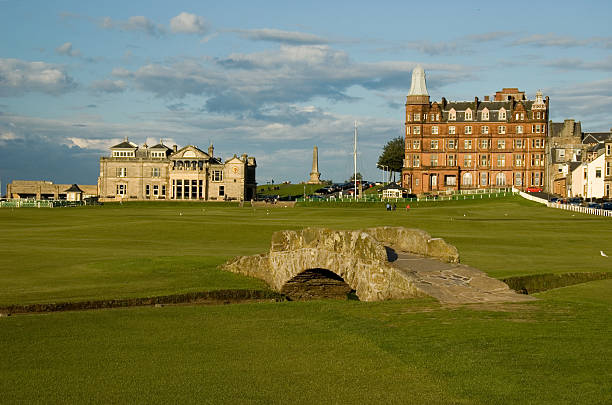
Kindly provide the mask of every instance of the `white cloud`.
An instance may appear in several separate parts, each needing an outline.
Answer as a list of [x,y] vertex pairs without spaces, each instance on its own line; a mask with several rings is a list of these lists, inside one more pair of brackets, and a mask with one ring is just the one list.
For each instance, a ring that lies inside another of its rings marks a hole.
[[75,88],[76,84],[72,78],[63,69],[63,67],[42,62],[31,62],[14,59],[0,59],[0,97],[13,96],[17,96],[29,92],[39,92],[56,95],[67,92]]
[[109,93],[120,93],[126,90],[127,84],[122,80],[117,80],[103,79],[105,80],[94,81],[90,86],[92,90],[100,92]]
[[[247,54],[231,54],[226,58],[200,61],[187,59],[170,64],[147,64],[133,71],[118,68],[113,71],[113,75],[126,81],[133,87],[166,98],[183,98],[189,95],[204,96],[205,108],[209,112],[247,115],[264,120],[298,123],[321,117],[315,113],[300,112],[286,105],[307,102],[318,96],[335,101],[356,99],[349,95],[349,89],[356,85],[368,90],[382,90],[399,89],[406,91],[410,84],[411,72],[416,63],[404,61],[386,61],[371,63],[353,62],[346,52],[335,50],[325,45],[291,46],[282,44],[279,49]],[[431,72],[429,86],[435,88],[453,81],[469,78],[474,69],[456,65],[431,64],[424,66]]]
[[108,151],[109,148],[114,145],[120,143],[123,139],[119,138],[109,139],[91,139],[75,137],[67,137],[63,143],[70,147],[76,146],[82,149],[88,149],[102,151]]
[[59,54],[73,57],[77,57],[81,56],[81,52],[79,50],[73,49],[72,43],[71,42],[67,42],[56,48],[56,52]]
[[170,21],[170,28],[172,32],[176,33],[199,34],[205,34],[208,30],[208,25],[203,17],[193,14],[185,12],[181,12],[180,14],[174,17]]
[[244,38],[256,41],[264,41],[275,42],[293,45],[315,45],[326,44],[330,41],[322,37],[312,34],[300,32],[295,32],[266,28],[261,29],[241,30],[233,30]]
[[22,139],[22,137],[16,135],[14,132],[10,131],[3,131],[5,132],[0,131],[0,145],[2,145],[9,141],[14,141],[20,139]]

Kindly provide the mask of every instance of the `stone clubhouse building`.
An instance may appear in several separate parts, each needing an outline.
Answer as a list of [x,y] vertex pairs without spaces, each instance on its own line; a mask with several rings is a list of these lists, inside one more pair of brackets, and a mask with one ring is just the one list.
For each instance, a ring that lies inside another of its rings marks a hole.
[[494,95],[493,99],[486,95],[483,102],[476,97],[471,101],[448,101],[444,98],[439,101],[431,102],[426,86],[425,73],[421,66],[413,70],[411,87],[405,106],[405,154],[402,172],[402,186],[411,193],[437,193],[452,190],[480,189],[494,187],[515,187],[522,190],[529,188],[545,189],[546,140],[548,133],[549,98],[543,99],[542,93],[538,90],[535,100],[526,100],[525,93],[515,88],[505,88]]
[[99,201],[185,200],[202,201],[252,200],[256,195],[256,159],[245,154],[240,157],[235,156],[224,161],[220,158],[214,156],[214,149],[211,144],[206,153],[192,144],[179,149],[175,145],[171,148],[162,143],[150,147],[146,144],[139,146],[126,138],[123,142],[111,147],[111,155],[100,157],[100,174],[98,180]]

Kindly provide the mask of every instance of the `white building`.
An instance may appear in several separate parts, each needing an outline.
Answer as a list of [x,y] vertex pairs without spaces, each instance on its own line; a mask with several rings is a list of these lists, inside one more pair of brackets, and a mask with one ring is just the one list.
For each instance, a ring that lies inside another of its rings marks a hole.
[[572,171],[572,180],[571,195],[572,197],[595,198],[601,198],[605,196],[604,181],[605,159],[605,154],[603,152],[592,161],[580,164],[579,166]]

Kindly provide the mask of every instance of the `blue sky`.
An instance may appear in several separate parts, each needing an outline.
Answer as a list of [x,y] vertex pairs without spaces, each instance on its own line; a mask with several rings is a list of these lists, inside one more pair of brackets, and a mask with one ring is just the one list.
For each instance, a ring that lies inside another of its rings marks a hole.
[[108,147],[126,137],[137,143],[193,144],[204,149],[213,141],[216,153],[225,158],[246,153],[256,157],[258,183],[308,180],[314,144],[319,147],[319,165],[323,178],[341,182],[351,176],[353,121],[359,122],[359,171],[372,181],[382,177],[375,164],[385,142],[403,133],[403,109],[413,67],[420,63],[425,69],[431,99],[467,100],[492,94],[504,87],[520,87],[531,99],[539,88],[551,98],[551,117],[556,123],[570,117],[582,122],[583,130],[606,131],[612,127],[612,31],[609,24],[612,7],[608,1],[453,2],[384,2],[336,1],[284,2],[110,1],[101,2],[0,0],[0,178],[4,187],[12,179],[43,179],[66,183],[96,184],[99,156],[108,154]]

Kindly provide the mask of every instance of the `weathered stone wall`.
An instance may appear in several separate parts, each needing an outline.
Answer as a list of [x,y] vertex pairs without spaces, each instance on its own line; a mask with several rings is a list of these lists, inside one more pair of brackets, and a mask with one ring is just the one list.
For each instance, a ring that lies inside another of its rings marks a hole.
[[384,245],[364,231],[337,231],[321,228],[308,228],[300,231],[281,231],[273,234],[271,248],[269,254],[235,258],[225,265],[226,270],[265,280],[275,291],[281,291],[284,285],[297,275],[307,270],[320,268],[329,270],[341,277],[353,289],[361,300],[368,301],[408,298],[425,295],[414,286],[413,280],[409,275],[401,274],[387,262],[387,255]]
[[376,228],[369,228],[364,231],[369,234],[376,240],[384,245],[392,247],[397,250],[408,252],[424,256],[433,257],[448,263],[459,263],[459,254],[457,248],[440,238],[433,238],[426,232],[422,230],[399,227],[378,227]]
[[274,233],[270,251],[266,254],[236,258],[225,264],[226,270],[265,280],[274,290],[285,293],[298,299],[339,297],[352,289],[362,301],[375,301],[430,296],[447,303],[504,302],[520,302],[532,299],[516,293],[501,281],[488,277],[484,272],[459,263],[459,255],[456,248],[439,238],[433,238],[425,231],[396,227],[381,227],[354,231],[337,231],[319,228],[309,228],[299,231],[282,231]]

